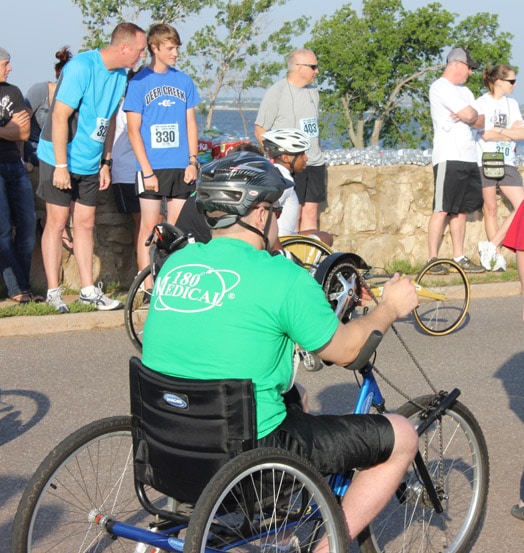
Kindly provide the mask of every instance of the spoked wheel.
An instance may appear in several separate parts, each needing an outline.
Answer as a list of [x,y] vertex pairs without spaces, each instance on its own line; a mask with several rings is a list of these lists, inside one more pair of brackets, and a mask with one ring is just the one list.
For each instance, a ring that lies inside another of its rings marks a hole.
[[295,257],[299,259],[303,266],[308,270],[313,272],[324,259],[333,253],[332,249],[321,241],[312,237],[301,235],[280,237],[279,240],[283,249],[291,252]]
[[[461,402],[456,402],[445,414],[440,422],[436,421],[419,439],[419,448],[444,509],[441,514],[435,511],[416,472],[412,469],[407,472],[397,497],[393,497],[383,511],[359,537],[361,548],[364,553],[465,553],[470,551],[476,537],[485,512],[489,482],[489,460],[486,444],[481,430],[472,413]],[[421,411],[415,404],[426,406],[432,401],[433,396],[424,396],[402,406],[397,412],[410,419],[415,426],[421,422],[419,415]]]
[[339,262],[334,263],[324,278],[323,287],[326,297],[334,311],[344,324],[351,319],[353,312],[358,305],[362,296],[362,287],[360,277],[358,270],[353,263],[342,260]]
[[437,259],[424,267],[417,276],[415,280],[419,302],[419,306],[413,311],[413,315],[418,325],[427,333],[435,336],[449,334],[458,328],[465,319],[470,301],[470,287],[469,280],[465,272],[455,261],[448,259]]
[[215,551],[242,552],[313,551],[320,540],[327,539],[330,552],[344,553],[347,549],[347,539],[341,510],[327,484],[317,471],[298,457],[287,452],[270,448],[260,448],[242,454],[225,465],[213,478],[203,492],[195,507],[187,532],[184,553],[204,553],[207,549]]
[[[135,493],[133,471],[133,453],[130,416],[108,418],[93,422],[70,435],[55,448],[40,465],[31,479],[21,499],[13,524],[12,553],[47,553],[53,551],[84,552],[137,552],[139,544],[120,538],[114,539],[105,529],[89,521],[89,514],[96,511],[112,516],[120,521],[146,528],[155,518],[142,508]],[[165,507],[167,499],[151,489],[148,498],[156,505]],[[149,546],[142,545],[140,551],[151,552]]]
[[142,351],[142,339],[144,326],[150,305],[152,293],[152,289],[146,287],[146,279],[151,275],[151,268],[149,265],[136,276],[129,290],[126,301],[124,310],[125,326],[127,334],[136,349],[140,352]]

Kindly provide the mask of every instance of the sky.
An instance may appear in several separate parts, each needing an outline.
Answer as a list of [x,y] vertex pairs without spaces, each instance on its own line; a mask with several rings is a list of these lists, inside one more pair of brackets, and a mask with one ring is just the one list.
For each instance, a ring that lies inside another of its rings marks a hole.
[[[2,30],[0,36],[0,46],[7,49],[11,55],[13,69],[8,81],[17,85],[25,95],[31,85],[38,82],[54,79],[55,52],[65,45],[69,45],[75,54],[81,46],[86,31],[83,25],[80,9],[69,0],[53,0],[48,2],[41,0],[19,0],[9,3],[9,8],[2,17]],[[524,2],[495,2],[491,0],[440,0],[440,4],[446,9],[459,15],[459,19],[480,12],[498,13],[501,30],[514,34],[512,63],[524,70],[524,34],[521,29],[524,18]],[[359,13],[361,6],[361,1],[329,0],[322,2],[315,0],[289,0],[284,7],[275,8],[268,22],[268,30],[277,27],[280,21],[289,20],[302,15],[310,15],[313,21],[317,20],[323,15],[330,16],[343,5],[349,4]],[[202,17],[195,16],[184,24],[177,26],[183,42],[198,25],[213,22]],[[403,7],[408,10],[413,10],[426,5],[428,1],[416,0],[403,0]],[[519,102],[524,105],[524,81],[520,88],[518,83],[514,95]],[[309,37],[305,35],[303,42],[307,41]]]

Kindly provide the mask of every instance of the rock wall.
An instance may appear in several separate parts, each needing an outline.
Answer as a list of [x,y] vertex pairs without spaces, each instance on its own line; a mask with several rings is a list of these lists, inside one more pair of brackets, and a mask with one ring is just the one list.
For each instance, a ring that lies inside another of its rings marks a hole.
[[[342,165],[328,168],[328,200],[321,213],[321,228],[334,234],[334,246],[337,250],[355,252],[362,256],[368,264],[380,267],[393,260],[407,260],[412,263],[423,262],[427,259],[427,225],[432,211],[433,183],[432,166],[405,165],[368,167],[360,165]],[[125,288],[129,287],[137,271],[133,243],[133,222],[130,215],[119,214],[116,210],[112,190],[100,192],[96,221],[94,266],[95,282],[118,283]],[[465,254],[478,263],[477,242],[485,239],[482,212],[477,212],[469,215],[466,231]],[[77,267],[72,255],[64,249],[63,268],[63,281],[65,286],[78,290],[80,283]],[[40,234],[38,232],[32,271],[33,288],[40,289],[46,288],[40,249]],[[447,227],[440,252],[443,257],[451,255],[451,241]],[[499,198],[499,216],[501,220],[506,217],[509,211],[506,205]],[[37,200],[37,218],[42,219],[45,207]],[[31,175],[36,184],[37,176]]]
[[[355,252],[362,256],[368,264],[381,267],[393,260],[407,260],[412,263],[425,262],[428,256],[427,235],[428,222],[432,212],[433,190],[433,173],[431,165],[425,166],[404,165],[371,167],[359,165],[331,166],[328,171],[328,200],[321,213],[321,228],[334,234],[334,246],[337,250]],[[482,211],[468,214],[465,243],[465,254],[475,262],[479,261],[477,246],[478,241],[486,239]],[[451,255],[451,241],[448,225],[446,227],[439,255],[445,257]],[[499,197],[498,215],[501,221],[509,214],[508,205]]]

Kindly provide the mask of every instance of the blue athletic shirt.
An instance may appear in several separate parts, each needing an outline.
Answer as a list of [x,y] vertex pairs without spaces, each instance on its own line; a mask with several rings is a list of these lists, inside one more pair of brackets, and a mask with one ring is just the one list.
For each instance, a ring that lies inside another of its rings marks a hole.
[[[110,119],[117,109],[125,90],[127,78],[125,69],[107,70],[98,49],[77,54],[65,65],[56,88],[55,98],[75,110],[69,121],[69,135],[67,148],[68,168],[71,173],[89,175],[98,173],[105,139]],[[38,158],[51,165],[56,165],[52,141],[52,109],[44,126],[37,150]]]
[[[147,67],[142,70],[130,81],[123,107],[124,111],[139,113],[142,117],[141,127],[140,131],[149,161],[153,169],[160,169],[187,168],[189,153],[187,129],[187,110],[193,108],[201,101],[193,81],[188,75],[174,68],[170,68],[164,73],[157,73]],[[140,165],[136,169],[140,171]]]

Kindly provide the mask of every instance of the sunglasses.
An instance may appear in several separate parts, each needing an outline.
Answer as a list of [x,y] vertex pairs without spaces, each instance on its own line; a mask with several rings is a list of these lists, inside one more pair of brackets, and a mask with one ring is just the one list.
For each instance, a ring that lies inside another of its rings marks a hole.
[[263,206],[265,210],[271,211],[274,215],[277,220],[279,219],[282,213],[283,207],[281,206],[275,206],[271,205],[273,206]]
[[310,68],[314,71],[318,69],[318,64],[312,64],[300,63],[296,63],[296,65],[309,67]]
[[515,79],[502,79],[502,80],[511,84],[511,85],[515,85],[517,80]]

